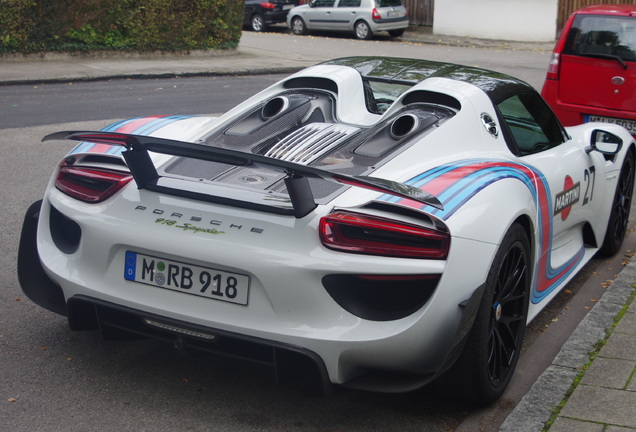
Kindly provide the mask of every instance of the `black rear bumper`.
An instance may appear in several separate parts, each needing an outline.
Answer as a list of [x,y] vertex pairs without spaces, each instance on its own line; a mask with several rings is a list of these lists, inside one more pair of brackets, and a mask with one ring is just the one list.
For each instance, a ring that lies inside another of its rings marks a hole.
[[322,360],[318,355],[302,348],[197,325],[114,304],[86,296],[79,295],[68,299],[68,322],[71,330],[98,330],[105,340],[129,339],[133,337],[150,338],[170,343],[178,350],[193,349],[247,361],[271,368],[278,384],[300,381],[309,378],[313,381],[319,381],[322,389],[326,394],[333,393],[333,388]]
[[22,228],[18,254],[17,265],[18,279],[22,290],[29,299],[40,306],[55,313],[65,316],[67,315],[67,306],[62,289],[52,280],[48,276],[42,267],[37,249],[37,230],[42,200],[32,204],[27,211],[25,217]]

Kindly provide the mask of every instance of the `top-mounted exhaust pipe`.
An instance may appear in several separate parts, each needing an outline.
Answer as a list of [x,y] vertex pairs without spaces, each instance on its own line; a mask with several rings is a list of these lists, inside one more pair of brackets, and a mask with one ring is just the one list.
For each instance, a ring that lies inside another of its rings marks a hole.
[[390,134],[392,138],[398,140],[403,138],[407,136],[414,131],[418,129],[420,123],[420,119],[416,115],[412,114],[404,114],[395,119],[392,123],[390,127]]
[[261,110],[261,116],[262,120],[268,120],[274,117],[287,110],[290,104],[289,98],[282,96],[278,96],[273,98],[266,103]]

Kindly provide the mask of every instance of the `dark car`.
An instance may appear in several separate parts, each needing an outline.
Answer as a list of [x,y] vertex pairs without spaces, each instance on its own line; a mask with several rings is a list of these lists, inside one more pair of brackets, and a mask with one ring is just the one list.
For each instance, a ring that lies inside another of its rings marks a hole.
[[298,4],[298,1],[286,0],[259,1],[253,0],[245,0],[244,26],[258,32],[265,30],[269,25],[279,23],[285,23],[289,10]]

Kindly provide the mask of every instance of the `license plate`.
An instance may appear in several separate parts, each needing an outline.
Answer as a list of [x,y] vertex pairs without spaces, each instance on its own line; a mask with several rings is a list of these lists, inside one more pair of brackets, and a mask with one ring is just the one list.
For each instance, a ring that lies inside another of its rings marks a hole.
[[250,280],[248,276],[184,263],[127,251],[125,259],[125,279],[144,284],[222,301],[243,305],[247,305],[249,292]]
[[387,16],[390,17],[397,17],[401,16],[401,12],[397,11],[388,11]]
[[632,134],[636,134],[636,120],[630,120],[615,118],[606,117],[590,115],[585,115],[585,122],[600,122],[619,125],[624,127],[626,129]]
[[282,8],[284,10],[288,10],[293,8],[295,6],[292,4],[290,5],[283,5]]

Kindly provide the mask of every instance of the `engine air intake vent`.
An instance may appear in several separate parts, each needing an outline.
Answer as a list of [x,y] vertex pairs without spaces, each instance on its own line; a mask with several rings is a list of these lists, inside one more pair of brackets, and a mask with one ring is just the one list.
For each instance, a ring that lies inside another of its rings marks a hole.
[[268,150],[265,156],[296,163],[307,165],[314,161],[332,149],[336,147],[354,135],[359,132],[360,128],[340,124],[322,123],[313,123],[303,127],[288,135]]

